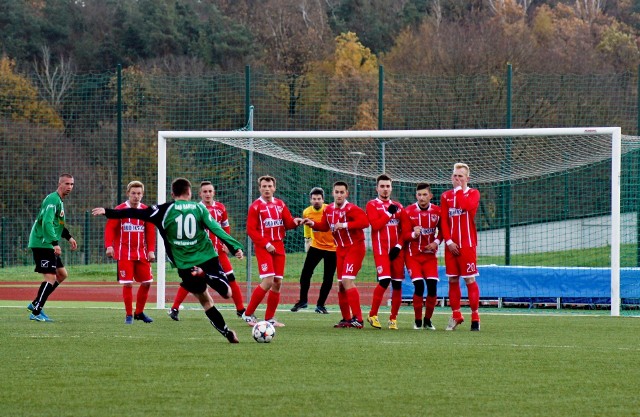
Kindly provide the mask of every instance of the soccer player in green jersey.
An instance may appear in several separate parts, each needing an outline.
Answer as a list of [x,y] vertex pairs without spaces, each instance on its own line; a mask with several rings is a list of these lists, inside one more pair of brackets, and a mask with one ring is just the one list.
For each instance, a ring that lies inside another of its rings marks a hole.
[[30,232],[28,247],[32,250],[35,263],[35,271],[43,275],[43,281],[40,286],[35,299],[26,307],[31,311],[30,320],[45,322],[53,321],[42,310],[46,301],[53,291],[67,278],[68,274],[60,258],[62,251],[58,241],[63,237],[69,241],[72,250],[77,249],[77,243],[65,226],[65,215],[63,199],[70,194],[74,186],[74,177],[69,174],[63,174],[59,177],[57,190],[46,197],[42,203],[37,217]]
[[167,255],[172,264],[178,269],[178,273],[182,281],[181,286],[196,296],[203,307],[210,322],[230,343],[239,343],[236,333],[227,327],[222,315],[213,304],[213,300],[207,289],[208,284],[225,299],[230,299],[232,292],[226,277],[219,264],[218,255],[207,233],[207,228],[220,239],[239,260],[243,258],[243,245],[225,232],[219,224],[211,216],[208,210],[202,203],[191,201],[191,183],[183,178],[176,178],[171,185],[173,201],[149,207],[145,209],[107,209],[100,207],[92,209],[92,215],[104,215],[108,218],[135,218],[153,223],[157,228],[165,244]]

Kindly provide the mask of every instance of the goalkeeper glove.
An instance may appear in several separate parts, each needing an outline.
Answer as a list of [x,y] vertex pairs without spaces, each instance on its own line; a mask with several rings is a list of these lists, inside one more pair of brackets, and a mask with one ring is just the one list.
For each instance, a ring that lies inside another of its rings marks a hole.
[[395,214],[398,210],[398,206],[394,204],[390,204],[387,210],[390,214]]
[[389,255],[389,259],[392,261],[396,259],[400,253],[400,248],[396,246],[395,246],[390,250]]
[[311,244],[311,238],[305,238],[305,252],[308,252]]

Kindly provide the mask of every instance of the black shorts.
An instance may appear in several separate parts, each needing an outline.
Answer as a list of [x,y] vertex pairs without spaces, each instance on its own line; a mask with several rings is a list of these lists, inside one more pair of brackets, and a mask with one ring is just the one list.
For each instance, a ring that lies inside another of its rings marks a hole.
[[191,276],[192,269],[178,269],[178,273],[182,281],[181,286],[188,291],[195,294],[204,293],[208,285],[222,296],[226,298],[230,291],[230,287],[226,275],[222,270],[217,257],[214,257],[205,262],[198,265],[204,272],[204,276]]
[[34,271],[38,273],[47,274],[56,274],[56,270],[59,268],[63,268],[64,266],[59,256],[55,255],[53,248],[31,248],[33,253],[34,263],[35,261],[35,267]]

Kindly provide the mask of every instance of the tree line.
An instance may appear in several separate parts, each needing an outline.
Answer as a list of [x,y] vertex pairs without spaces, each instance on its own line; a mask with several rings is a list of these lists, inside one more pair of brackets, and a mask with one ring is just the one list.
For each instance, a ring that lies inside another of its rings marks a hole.
[[49,57],[55,65],[65,62],[69,70],[82,72],[111,69],[118,65],[160,69],[168,73],[242,70],[245,65],[288,74],[305,74],[334,54],[337,37],[350,32],[387,68],[395,72],[415,72],[436,75],[491,73],[502,69],[507,61],[522,71],[544,73],[584,73],[621,72],[634,70],[640,61],[637,40],[640,24],[640,3],[629,0],[609,1],[599,0],[261,0],[4,0],[0,6],[0,45],[2,54],[15,61],[19,72],[33,71],[33,64]]

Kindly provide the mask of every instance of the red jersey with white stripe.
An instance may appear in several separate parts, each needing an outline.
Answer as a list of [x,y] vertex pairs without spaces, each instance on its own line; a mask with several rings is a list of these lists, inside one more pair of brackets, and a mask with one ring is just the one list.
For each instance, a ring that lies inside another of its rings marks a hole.
[[[207,205],[203,202],[202,202],[205,206],[211,215],[213,219],[217,221],[221,226],[226,233],[230,234],[231,232],[227,214],[226,207],[221,203],[214,200],[212,205]],[[224,245],[220,239],[212,232],[208,230],[208,234],[214,245],[214,246],[219,254]]]
[[[370,225],[366,214],[364,210],[352,203],[345,201],[341,207],[336,207],[335,202],[326,206],[322,220],[314,224],[313,229],[323,231],[331,230],[335,241],[338,248],[345,248],[364,242],[364,229]],[[347,228],[335,229],[335,223],[347,223]]]
[[[148,252],[155,252],[156,239],[155,226],[151,223],[137,219],[129,218],[121,219],[109,219],[105,227],[104,241],[105,247],[114,246],[114,260],[148,260]],[[126,201],[115,208],[120,209],[131,208],[129,201]],[[145,204],[141,204],[137,207],[140,209],[148,208]]]
[[477,247],[477,235],[475,221],[475,216],[479,205],[480,195],[478,189],[468,188],[465,190],[449,190],[444,192],[441,197],[441,211],[446,218],[441,222],[441,227],[443,238],[445,242],[450,239],[457,244],[459,248],[466,248]]
[[265,247],[271,242],[281,241],[285,238],[285,229],[292,229],[296,227],[294,219],[285,203],[281,200],[274,197],[270,203],[261,198],[254,201],[249,208],[247,218],[247,233],[250,237],[256,246]]
[[[441,217],[441,211],[440,207],[430,203],[428,207],[423,210],[417,203],[413,203],[405,208],[405,216],[402,217],[402,231],[403,239],[407,244],[408,255],[413,256],[420,253],[437,253],[437,248],[435,252],[425,248],[435,241],[438,245],[442,240],[442,233],[440,225]],[[420,234],[414,238],[414,227],[420,227]]]
[[[403,207],[400,203],[390,200],[386,201],[376,198],[368,202],[366,206],[366,213],[371,226],[372,247],[375,255],[388,254],[390,250],[398,244],[402,245],[401,227],[401,223],[400,219],[403,213]],[[388,207],[392,204],[396,205],[399,210],[393,214],[388,213]]]

